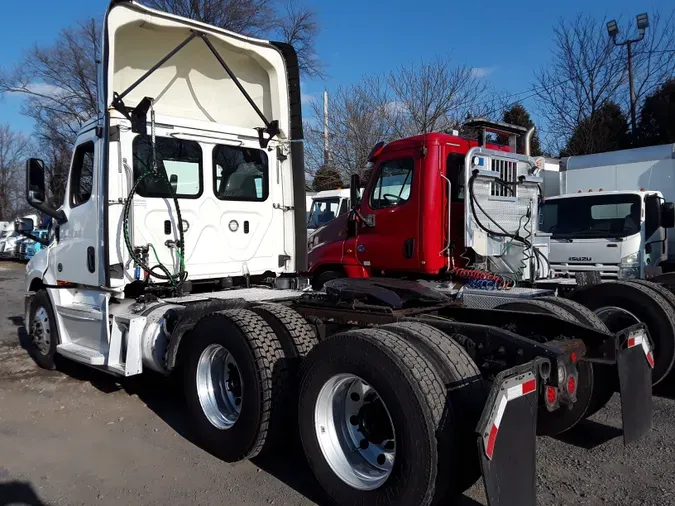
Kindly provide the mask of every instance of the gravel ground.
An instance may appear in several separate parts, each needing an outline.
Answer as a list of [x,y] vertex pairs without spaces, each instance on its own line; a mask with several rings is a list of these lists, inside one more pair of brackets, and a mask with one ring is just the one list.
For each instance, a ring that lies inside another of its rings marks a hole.
[[[322,504],[322,495],[300,452],[294,452],[277,461],[245,462],[233,465],[220,461],[190,442],[179,395],[175,395],[171,384],[154,375],[119,381],[104,374],[75,364],[65,364],[58,373],[38,369],[23,348],[25,337],[23,326],[23,265],[5,262],[0,263],[0,287],[3,299],[0,309],[0,506],[12,504],[49,505],[189,504],[286,505]],[[606,408],[567,434],[564,439],[538,438],[538,503],[542,505],[675,505],[675,446],[672,441],[675,430],[675,382],[670,381],[654,397],[654,429],[642,440],[625,449],[621,435],[621,413],[617,394]],[[459,506],[473,506],[486,504],[482,485],[477,484],[458,501]]]

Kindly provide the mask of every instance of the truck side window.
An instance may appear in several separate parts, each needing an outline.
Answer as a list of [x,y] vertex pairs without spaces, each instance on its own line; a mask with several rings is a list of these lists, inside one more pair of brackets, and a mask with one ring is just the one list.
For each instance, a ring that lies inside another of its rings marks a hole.
[[[156,137],[156,146],[157,165],[159,172],[163,171],[167,180],[171,183],[177,197],[188,198],[198,198],[202,193],[202,151],[198,142],[172,138]],[[135,180],[148,170],[152,170],[152,146],[150,137],[146,135],[138,135],[133,142],[133,168]],[[165,181],[152,175],[145,178],[138,187],[138,193],[141,197],[160,198],[171,198],[171,192]]]
[[645,239],[649,239],[656,231],[660,226],[661,204],[660,199],[655,195],[650,195],[645,198]]
[[217,198],[221,200],[254,201],[266,201],[269,192],[268,171],[268,158],[265,152],[259,149],[238,147],[225,145],[217,145],[213,151],[213,176],[214,192]]
[[380,166],[379,173],[377,179],[370,196],[370,207],[374,209],[389,208],[401,205],[408,201],[410,197],[414,167],[414,159],[410,158],[402,158],[404,159],[388,160],[383,162]]
[[94,159],[95,148],[93,142],[87,142],[77,147],[73,159],[73,163],[71,175],[70,200],[71,208],[74,208],[87,202],[91,198],[93,183]]
[[465,156],[457,153],[450,153],[447,158],[446,165],[446,177],[450,180],[451,190],[450,197],[452,202],[464,202],[465,184],[464,176],[465,162]]

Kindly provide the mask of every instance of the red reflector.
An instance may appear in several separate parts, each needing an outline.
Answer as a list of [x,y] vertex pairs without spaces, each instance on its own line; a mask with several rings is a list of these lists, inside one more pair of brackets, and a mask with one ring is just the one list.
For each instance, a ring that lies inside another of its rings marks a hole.
[[628,340],[627,345],[628,348],[632,348],[632,347],[636,346],[636,340],[634,337],[630,337]]
[[57,286],[66,287],[73,286],[73,283],[68,281],[58,280],[57,281]]
[[572,363],[576,363],[577,359],[577,355],[576,352],[572,352],[571,357],[571,359]]
[[546,398],[548,403],[552,405],[556,402],[557,396],[557,392],[555,388],[551,386],[548,386],[546,392]]
[[567,384],[567,389],[570,394],[574,394],[575,393],[576,385],[576,380],[574,376],[570,376],[568,379]]
[[535,391],[536,387],[536,379],[531,379],[522,384],[522,394],[524,395],[529,393]]
[[649,351],[647,355],[647,359],[649,364],[652,369],[654,368],[654,357],[653,352]]
[[498,430],[497,426],[493,424],[489,436],[486,449],[486,454],[488,459],[492,460],[496,438]]

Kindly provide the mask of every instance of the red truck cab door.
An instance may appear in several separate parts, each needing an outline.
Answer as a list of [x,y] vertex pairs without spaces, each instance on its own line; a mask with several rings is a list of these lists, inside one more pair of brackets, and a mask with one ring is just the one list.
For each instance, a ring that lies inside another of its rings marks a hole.
[[364,216],[373,215],[375,219],[374,227],[361,226],[355,245],[357,259],[366,269],[370,269],[375,276],[394,271],[401,272],[419,270],[419,206],[421,190],[420,149],[394,150],[381,156],[378,160],[371,178],[363,194],[360,210]]

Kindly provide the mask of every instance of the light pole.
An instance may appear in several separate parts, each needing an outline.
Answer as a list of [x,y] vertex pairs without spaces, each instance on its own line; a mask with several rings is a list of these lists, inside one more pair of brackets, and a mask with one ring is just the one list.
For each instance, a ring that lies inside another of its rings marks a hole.
[[622,42],[617,42],[617,37],[619,30],[616,20],[612,20],[607,23],[607,30],[615,45],[628,47],[627,48],[630,95],[631,119],[631,130],[633,138],[635,140],[636,128],[636,103],[633,77],[632,58],[632,44],[636,43],[644,39],[646,27],[650,26],[647,13],[641,13],[636,16],[636,21],[639,34],[638,38],[634,39],[627,39]]

